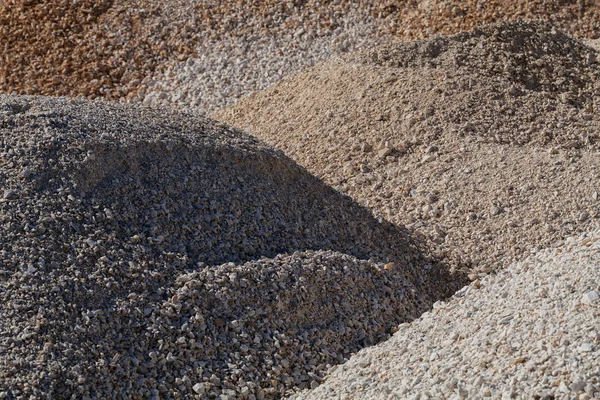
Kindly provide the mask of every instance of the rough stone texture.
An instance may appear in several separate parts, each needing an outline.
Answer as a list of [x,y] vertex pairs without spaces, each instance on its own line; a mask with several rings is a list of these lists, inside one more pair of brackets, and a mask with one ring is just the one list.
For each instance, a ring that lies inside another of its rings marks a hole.
[[[325,65],[285,83],[257,99],[268,108],[224,116],[268,125],[273,141],[335,187],[395,224],[410,224],[410,231],[373,218],[365,209],[330,189],[278,152],[248,136],[205,119],[167,112],[64,100],[0,96],[0,398],[243,398],[282,397],[302,388],[315,388],[314,397],[417,398],[598,398],[598,312],[597,231],[579,239],[558,240],[598,225],[598,54],[561,33],[541,25],[508,24],[426,42],[387,45]],[[598,38],[598,1],[291,2],[253,1],[54,1],[8,0],[0,3],[0,92],[82,95],[184,108],[197,112],[216,110],[321,60],[386,41],[388,34],[403,39],[458,32],[491,21],[540,18],[581,37]],[[322,388],[323,372],[362,347],[383,340],[397,323],[412,320],[463,281],[449,281],[444,268],[449,259],[458,269],[474,269],[473,284],[411,325],[401,325],[395,339],[358,356],[336,372]],[[540,246],[556,246],[484,279],[484,273]],[[289,142],[274,135],[295,134]]]
[[[396,268],[391,270],[380,264],[329,251],[296,253],[236,265],[232,263],[178,276],[172,296],[160,304],[146,332],[159,340],[156,364],[186,371],[178,377],[191,383],[198,381],[204,383],[205,396],[231,395],[235,398],[244,398],[243,393],[272,398],[292,393],[322,380],[323,373],[330,366],[342,362],[359,349],[388,338],[394,321],[415,319],[423,309],[409,277]],[[188,387],[184,390],[174,389],[184,397],[190,392]],[[214,374],[220,379],[218,383],[210,377]],[[169,362],[169,352],[175,361]]]
[[[247,135],[204,118],[158,110],[76,100],[2,95],[0,99],[0,220],[0,386],[4,398],[126,397],[133,398],[203,396],[203,390],[216,395],[246,390],[248,396],[278,397],[318,378],[328,365],[339,362],[361,347],[385,338],[393,324],[414,319],[440,298],[460,288],[461,280],[449,280],[444,268],[401,228],[375,219],[369,212],[321,182],[280,152]],[[293,368],[285,367],[284,357]]]
[[224,35],[220,38],[205,41],[197,47],[198,57],[191,57],[183,62],[169,62],[165,64],[164,72],[157,72],[142,81],[135,97],[128,99],[135,102],[142,102],[146,105],[174,107],[192,112],[209,112],[218,110],[240,99],[274,84],[284,77],[297,73],[317,63],[351,51],[369,48],[390,39],[378,34],[371,18],[352,11],[339,18],[340,26],[333,30],[311,30],[305,26],[300,26],[290,33],[278,32],[269,32],[253,37]]
[[[164,3],[150,3],[133,0],[118,1],[108,0],[98,1],[94,0],[72,1],[8,0],[0,2],[0,92],[9,93],[103,97],[109,99],[121,98],[135,91],[141,79],[167,59],[176,59],[193,53],[194,34],[182,24],[182,16]],[[186,23],[191,25],[195,20],[186,18]]]
[[584,40],[584,43],[591,47],[595,48],[598,51],[600,51],[600,39],[587,39],[589,40]]
[[406,399],[425,398],[448,399],[514,399],[591,399],[600,397],[600,335],[597,328],[600,321],[600,303],[586,304],[581,302],[581,296],[592,289],[598,290],[600,279],[600,231],[596,230],[576,238],[570,237],[564,246],[535,253],[495,275],[490,275],[462,289],[446,302],[436,303],[432,310],[410,324],[401,324],[391,340],[357,353],[346,364],[334,367],[322,386],[293,398],[298,399],[338,399],[353,398],[376,399]]
[[473,29],[486,23],[518,19],[540,19],[550,21],[557,27],[580,37],[598,37],[598,5],[584,3],[582,9],[574,2],[495,2],[482,4],[473,2],[430,2],[415,2],[355,2],[354,7],[348,7],[347,2],[320,4],[308,2],[300,9],[300,15],[294,14],[285,19],[285,23],[257,33],[261,26],[259,22],[255,28],[247,27],[237,19],[235,12],[228,15],[238,23],[235,36],[225,33],[199,44],[198,51],[199,57],[192,57],[183,62],[168,62],[165,68],[142,81],[137,96],[131,100],[151,105],[172,106],[197,112],[217,110],[316,63],[345,53],[367,48],[390,41],[394,37],[401,40],[430,37],[437,34],[456,33],[466,29]]
[[486,2],[474,1],[360,1],[352,0],[318,1],[228,0],[212,1],[172,0],[168,1],[126,0],[78,1],[4,0],[0,5],[0,92],[9,93],[84,96],[95,98],[120,99],[212,111],[229,104],[313,63],[341,53],[373,45],[391,35],[403,40],[457,32],[486,23],[511,19],[543,19],[579,37],[598,38],[600,15],[597,1],[588,0],[559,2],[544,0],[517,2],[507,0]]
[[387,27],[387,31],[398,37],[406,39],[422,39],[443,34],[447,35],[474,29],[487,24],[513,20],[521,20],[532,21],[540,20],[548,22],[578,37],[598,38],[600,34],[600,5],[597,0],[578,0],[556,1],[537,0],[529,1],[494,0],[488,1],[466,0],[450,0],[400,1],[396,0],[387,2],[376,10],[377,16],[383,27]]
[[327,182],[391,222],[401,224],[428,239],[439,255],[484,273],[526,253],[532,247],[547,247],[571,235],[591,229],[600,215],[597,186],[593,178],[600,167],[597,155],[600,122],[598,108],[600,101],[600,65],[596,51],[545,24],[509,23],[485,27],[476,31],[420,42],[387,44],[317,66],[214,115],[274,145]]
[[[360,16],[357,20],[367,19],[371,6],[362,6],[355,12],[354,2],[338,1],[322,4],[317,1],[302,2],[248,1],[239,2],[234,0],[198,2],[189,0],[172,0],[167,2],[132,0],[77,1],[60,0],[49,2],[37,0],[8,0],[0,3],[0,81],[0,92],[9,93],[101,97],[110,99],[138,97],[138,89],[146,90],[146,84],[140,85],[142,79],[162,71],[167,63],[184,61],[201,49],[209,56],[222,53],[232,38],[243,37],[245,43],[258,42],[260,37],[273,38],[283,41],[292,34],[299,36],[300,29],[307,32],[306,42],[313,37],[330,36],[337,30],[332,40],[339,37],[342,48],[345,14]],[[217,90],[226,90],[220,84]],[[226,58],[234,57],[229,51]]]

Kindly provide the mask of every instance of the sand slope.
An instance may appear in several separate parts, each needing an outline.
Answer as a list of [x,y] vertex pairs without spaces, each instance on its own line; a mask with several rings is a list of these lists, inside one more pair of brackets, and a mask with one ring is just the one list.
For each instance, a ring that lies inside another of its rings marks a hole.
[[598,168],[597,141],[600,135],[598,113],[600,70],[597,52],[546,24],[513,23],[494,25],[470,32],[421,42],[393,43],[317,66],[214,115],[240,127],[275,146],[333,186],[393,223],[405,225],[428,238],[438,250],[438,254],[460,264],[486,270],[526,253],[533,246],[546,247],[571,234],[587,230],[598,216],[597,188],[593,180]]

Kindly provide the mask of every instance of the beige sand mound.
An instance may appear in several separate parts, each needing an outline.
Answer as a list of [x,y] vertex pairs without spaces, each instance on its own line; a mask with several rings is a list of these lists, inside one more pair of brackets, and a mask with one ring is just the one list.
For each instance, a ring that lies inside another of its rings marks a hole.
[[405,224],[430,239],[441,254],[457,262],[491,265],[502,263],[523,254],[532,246],[548,246],[570,234],[588,229],[600,215],[594,179],[599,166],[595,148],[600,129],[598,81],[600,76],[597,52],[544,24],[510,23],[490,26],[471,33],[409,44],[393,44],[320,65],[217,114],[218,118],[241,127],[279,148],[327,182],[394,223]]

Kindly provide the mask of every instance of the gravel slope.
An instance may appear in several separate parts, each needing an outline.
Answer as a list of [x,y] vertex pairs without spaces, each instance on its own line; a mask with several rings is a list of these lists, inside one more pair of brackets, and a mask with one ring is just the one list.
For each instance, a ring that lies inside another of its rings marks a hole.
[[436,303],[432,310],[410,324],[401,324],[392,339],[354,355],[346,364],[334,368],[324,383],[316,389],[291,398],[299,399],[582,399],[600,398],[600,335],[598,328],[600,321],[600,231],[595,231],[570,238],[564,246],[540,251],[496,274],[475,282],[459,291],[449,301]]
[[[598,2],[371,2],[171,1],[163,3],[133,0],[94,2],[8,0],[0,3],[0,92],[96,97],[155,105],[157,110],[75,100],[0,95],[0,399],[27,398],[279,398],[309,387],[299,398],[600,398],[598,316],[598,231],[564,241],[567,236],[594,229],[600,216],[598,176],[598,54],[581,43],[545,25],[511,24],[418,43],[377,45],[395,36],[402,39],[457,32],[496,20],[541,18],[582,37],[598,38]],[[359,48],[369,50],[324,64],[216,115],[234,121],[292,156],[325,184],[273,148],[245,134],[205,118],[164,110],[172,106],[200,113],[217,110],[318,62]],[[450,266],[479,279],[411,324],[406,324],[463,285],[465,276],[448,274]],[[392,340],[358,354],[321,384],[325,372],[363,347],[379,342],[398,329]],[[535,252],[552,243],[557,249]],[[497,266],[509,267],[486,277]]]
[[336,19],[338,26],[335,30],[320,30],[300,25],[295,30],[271,32],[249,37],[224,35],[215,39],[207,40],[197,46],[198,57],[190,57],[186,61],[166,63],[164,72],[158,72],[141,81],[137,96],[130,100],[141,102],[146,105],[175,107],[193,112],[212,112],[232,104],[242,98],[273,85],[283,78],[299,72],[320,62],[350,52],[368,48],[386,41],[391,37],[379,34],[371,17],[352,11]]
[[375,219],[369,212],[322,183],[278,151],[241,132],[200,117],[161,110],[79,100],[0,95],[0,225],[0,398],[198,398],[225,395],[277,398],[317,381],[328,366],[342,361],[358,349],[386,338],[394,324],[416,318],[437,300],[453,293],[463,284],[401,228]]
[[[83,96],[92,98],[125,99],[163,105],[168,104],[212,111],[260,89],[315,62],[345,52],[373,45],[387,36],[393,36],[402,40],[417,39],[469,30],[487,23],[518,19],[539,19],[549,21],[579,37],[599,38],[599,6],[596,0],[558,2],[545,0],[518,2],[503,0],[487,1],[390,1],[336,0],[332,1],[214,0],[203,1],[183,0],[156,1],[128,0],[76,1],[4,0],[0,5],[0,92],[7,93]],[[171,91],[181,92],[173,97]]]

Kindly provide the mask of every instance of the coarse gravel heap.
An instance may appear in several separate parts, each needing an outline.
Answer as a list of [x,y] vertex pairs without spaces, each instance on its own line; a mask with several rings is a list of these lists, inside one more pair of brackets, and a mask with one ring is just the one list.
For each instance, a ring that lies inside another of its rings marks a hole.
[[[305,49],[313,39],[324,43],[319,46],[321,56],[348,50],[351,46],[343,32],[366,20],[373,26],[369,13],[371,6],[362,4],[357,9],[352,1],[336,1],[323,4],[318,1],[297,1],[291,2],[244,0],[209,1],[177,0],[164,1],[128,0],[76,1],[7,0],[0,3],[0,73],[0,92],[9,93],[77,96],[82,95],[90,98],[123,99],[137,99],[143,97],[154,75],[159,76],[174,63],[184,62],[191,57],[205,55],[219,66],[218,56],[224,55],[230,63],[235,59],[234,51],[244,51],[245,44],[255,44],[271,56],[278,56],[281,50],[296,54],[274,71],[256,67],[248,76],[261,82],[261,78],[254,75],[268,73],[271,80],[281,67],[300,68],[307,63],[293,64],[302,61],[300,54],[308,55],[310,61],[312,52]],[[227,80],[226,74],[219,74],[215,89],[220,92],[213,100],[229,94],[218,81]],[[222,72],[219,67],[206,75],[215,75]],[[367,32],[373,37],[378,36],[374,28]],[[324,44],[332,45],[333,49],[323,49]],[[274,42],[282,44],[276,48],[271,48]],[[270,41],[271,46],[263,46]]]
[[533,247],[548,247],[575,233],[592,230],[600,217],[599,189],[594,180],[600,169],[597,153],[600,134],[600,65],[597,51],[544,23],[512,22],[492,25],[458,35],[408,43],[391,43],[324,63],[214,114],[216,118],[240,127],[280,149],[317,176],[389,221],[407,227],[436,246],[438,256],[484,273],[526,254]]
[[205,118],[159,110],[80,100],[0,95],[0,315],[0,398],[106,398],[203,398],[233,393],[244,398],[277,397],[317,382],[327,366],[340,362],[362,347],[384,339],[395,324],[414,319],[438,300],[460,287],[427,252],[401,228],[375,219],[370,213],[308,173],[278,151],[252,137]]
[[245,3],[241,9],[253,9],[244,19],[238,15],[244,11],[224,11],[231,6],[226,2],[220,2],[216,12],[227,16],[232,32],[221,32],[198,43],[197,54],[184,61],[167,61],[164,68],[143,79],[136,96],[129,99],[151,105],[170,106],[193,111],[214,111],[274,84],[282,78],[299,72],[317,63],[343,54],[373,47],[393,39],[408,40],[428,38],[441,34],[453,34],[494,22],[517,20],[537,20],[548,21],[558,28],[582,38],[597,38],[600,31],[600,8],[594,4],[577,4],[573,2],[533,1],[522,2],[506,1],[478,2],[462,0],[441,2],[433,1],[379,1],[367,2],[361,1],[305,2],[301,5],[269,5],[268,1],[260,5]]
[[157,3],[133,0],[83,0],[79,1],[63,0],[44,1],[40,0],[4,0],[0,5],[0,92],[17,94],[83,96],[95,98],[117,99],[136,92],[141,79],[154,70],[167,59],[178,59],[193,54],[194,32],[183,24],[183,19],[189,25],[195,21],[182,16],[181,12],[177,12],[168,4],[181,5],[177,2],[163,2]]
[[571,34],[580,38],[600,38],[600,4],[595,0],[569,0],[565,1],[531,0],[526,1],[498,0],[481,1],[475,0],[436,0],[410,1],[395,0],[385,2],[374,10],[383,31],[405,40],[410,39],[424,39],[439,35],[448,35],[475,29],[488,24],[518,20],[529,21],[543,21],[548,22]]

